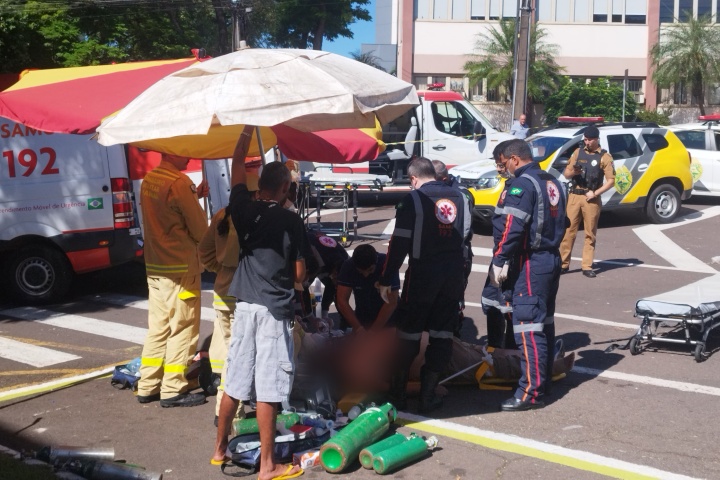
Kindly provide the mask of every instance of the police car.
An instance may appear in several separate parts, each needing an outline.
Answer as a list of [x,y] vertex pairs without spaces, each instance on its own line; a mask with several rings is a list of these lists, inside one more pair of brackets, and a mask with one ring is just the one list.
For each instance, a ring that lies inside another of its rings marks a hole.
[[[543,130],[526,139],[532,149],[533,159],[544,169],[562,181],[568,182],[562,174],[573,152],[583,145],[583,131],[591,124],[597,126],[600,132],[600,145],[613,156],[616,174],[615,187],[602,194],[603,209],[643,209],[653,223],[669,223],[678,215],[682,200],[690,198],[692,189],[691,158],[686,148],[673,132],[656,124],[644,122],[606,123],[602,117],[559,117],[557,125]],[[494,161],[482,161],[454,168],[450,172],[469,188],[475,199],[474,219],[488,224],[504,186],[504,179],[497,177]]]
[[691,171],[693,178],[693,195],[714,196],[720,196],[720,114],[698,116],[698,122],[679,125],[674,125],[669,127],[687,148],[692,158]]

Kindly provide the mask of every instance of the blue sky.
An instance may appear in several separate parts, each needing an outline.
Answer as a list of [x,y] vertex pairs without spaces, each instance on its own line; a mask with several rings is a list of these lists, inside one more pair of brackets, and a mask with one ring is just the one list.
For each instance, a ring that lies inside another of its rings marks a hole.
[[350,54],[361,50],[361,44],[366,43],[375,43],[375,24],[374,20],[375,14],[375,0],[371,0],[366,7],[373,18],[372,22],[362,21],[354,23],[350,27],[354,35],[353,39],[340,38],[333,42],[323,41],[323,50],[350,57]]

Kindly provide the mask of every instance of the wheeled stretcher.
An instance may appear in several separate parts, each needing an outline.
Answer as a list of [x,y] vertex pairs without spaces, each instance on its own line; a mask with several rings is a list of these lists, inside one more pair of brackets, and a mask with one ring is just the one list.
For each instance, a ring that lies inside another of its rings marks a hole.
[[670,292],[636,301],[635,316],[642,318],[639,330],[629,342],[629,349],[632,355],[637,355],[642,351],[644,344],[660,342],[690,345],[697,362],[701,362],[709,356],[706,350],[708,336],[712,330],[720,325],[720,273]]
[[[298,207],[298,212],[305,221],[308,228],[314,228],[310,224],[310,214],[309,201],[311,194],[317,198],[315,229],[323,231],[327,235],[339,237],[339,243],[347,249],[352,243],[353,238],[357,238],[358,200],[358,189],[377,190],[382,190],[384,185],[390,182],[389,176],[383,175],[361,174],[345,174],[322,171],[310,173],[302,177],[299,184]],[[339,200],[343,215],[341,228],[333,229],[323,228],[321,224],[321,213],[324,201],[332,199]],[[352,208],[352,238],[350,236],[350,222],[347,214]]]

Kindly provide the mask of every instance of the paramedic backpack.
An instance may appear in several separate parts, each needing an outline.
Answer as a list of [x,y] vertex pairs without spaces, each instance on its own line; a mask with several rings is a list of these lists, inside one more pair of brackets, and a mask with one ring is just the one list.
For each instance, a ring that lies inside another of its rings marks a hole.
[[[234,437],[229,442],[227,451],[231,452],[231,462],[222,465],[221,470],[226,475],[234,477],[242,477],[254,474],[259,470],[260,460],[260,438],[258,433],[251,433]],[[315,428],[303,433],[292,433],[285,435],[278,435],[275,439],[274,456],[276,461],[280,463],[291,463],[293,454],[311,449],[318,448],[330,438],[330,429]]]

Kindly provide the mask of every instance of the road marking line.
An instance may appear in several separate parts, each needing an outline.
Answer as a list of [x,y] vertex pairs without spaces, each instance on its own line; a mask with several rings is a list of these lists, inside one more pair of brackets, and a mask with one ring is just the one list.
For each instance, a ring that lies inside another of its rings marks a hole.
[[79,383],[88,380],[107,375],[114,371],[115,366],[108,366],[97,370],[91,371],[85,374],[55,380],[39,384],[16,388],[10,390],[0,391],[0,402],[6,401],[30,395],[36,394],[45,393]]
[[382,235],[386,235],[390,236],[393,232],[395,227],[395,218],[391,219],[393,220],[390,220],[384,230],[383,229]]
[[636,479],[689,480],[693,477],[673,473],[642,465],[632,463],[579,450],[575,450],[517,436],[490,431],[442,420],[437,420],[403,412],[400,412],[397,418],[398,422],[410,428],[475,444],[491,449],[513,453],[562,465],[579,470],[588,471],[615,478]]
[[[111,294],[102,296],[84,297],[87,299],[97,302],[107,303],[113,305],[136,308],[143,310],[149,310],[149,302],[146,298],[138,296],[117,294]],[[210,307],[201,307],[201,320],[206,321],[214,322],[216,315],[214,309]]]
[[593,376],[598,376],[618,380],[628,381],[648,385],[673,389],[684,392],[705,394],[715,396],[720,396],[720,388],[683,382],[661,379],[650,377],[606,370],[600,370],[578,366],[574,366],[572,371],[582,374]]
[[678,218],[674,223],[659,225],[647,225],[633,229],[633,231],[638,237],[645,244],[658,255],[671,264],[679,269],[704,273],[718,273],[715,269],[701,260],[695,257],[668,238],[662,231],[668,229],[675,228],[699,221],[708,219],[720,215],[720,206],[715,206],[692,213]]
[[1,310],[0,314],[66,329],[82,332],[125,341],[137,344],[143,344],[147,333],[147,329],[123,324],[70,314],[65,314],[48,310],[29,307],[20,307],[20,308]]
[[79,359],[82,357],[51,349],[34,345],[27,343],[0,337],[0,358],[2,358],[40,368]]

